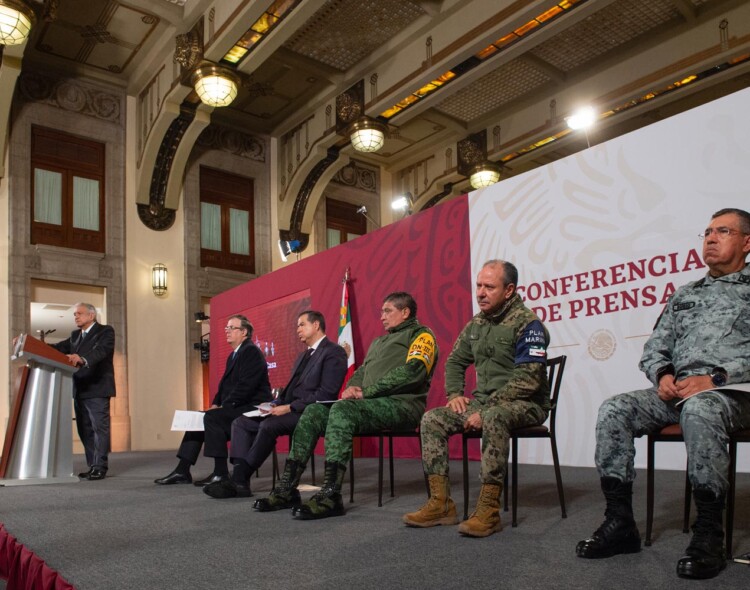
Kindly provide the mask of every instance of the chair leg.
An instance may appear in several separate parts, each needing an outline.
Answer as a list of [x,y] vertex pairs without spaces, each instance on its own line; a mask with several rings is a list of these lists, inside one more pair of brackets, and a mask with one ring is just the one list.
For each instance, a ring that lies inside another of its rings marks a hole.
[[503,503],[503,511],[508,513],[509,507],[509,473],[506,467],[506,472],[504,477],[503,498],[504,498]]
[[737,441],[730,438],[729,449],[730,460],[728,477],[729,485],[726,501],[726,553],[729,560],[733,559],[733,527],[735,503],[736,473],[737,445]]
[[272,489],[275,488],[275,484],[276,480],[280,477],[279,472],[278,455],[275,446],[272,453]]
[[651,538],[653,519],[654,495],[654,449],[655,443],[653,438],[649,435],[647,443],[647,500],[646,523],[646,532],[644,546],[651,546]]
[[558,451],[556,443],[556,437],[553,431],[550,434],[551,448],[556,479],[561,510],[562,518],[567,518],[565,503],[563,486],[562,482]]
[[378,438],[379,440],[378,470],[378,507],[382,507],[382,499],[383,477],[383,436],[381,433]]
[[315,458],[314,451],[310,459],[311,473],[312,485],[314,486],[316,485]]
[[350,458],[349,468],[350,478],[349,476],[350,484],[350,503],[354,503],[354,460],[353,455],[351,459]]
[[392,435],[388,434],[389,448],[389,465],[390,487],[390,494],[391,498],[395,497],[394,486],[394,471],[393,448],[393,442]]
[[683,533],[689,533],[690,520],[690,516],[692,496],[692,489],[687,471],[687,467],[686,465],[685,488],[685,501],[683,523]]
[[518,478],[517,470],[518,460],[517,456],[518,452],[517,450],[518,446],[517,443],[518,441],[516,437],[512,437],[512,467],[511,465],[512,473],[512,515],[512,527],[517,527],[517,482]]
[[463,470],[464,504],[464,520],[468,520],[469,494],[469,478],[468,455],[468,442],[466,436],[462,435],[462,448]]

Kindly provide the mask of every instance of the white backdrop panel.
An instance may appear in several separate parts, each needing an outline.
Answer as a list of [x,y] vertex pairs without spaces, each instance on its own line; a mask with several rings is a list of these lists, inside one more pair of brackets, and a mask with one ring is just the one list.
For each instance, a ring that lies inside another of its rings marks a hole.
[[[650,385],[637,366],[645,342],[669,294],[677,287],[705,275],[698,233],[706,227],[712,213],[724,207],[750,208],[750,150],[746,147],[750,131],[750,90],[744,90],[469,195],[472,269],[475,276],[485,259],[502,258],[514,262],[520,270],[519,288],[528,306],[534,308],[551,331],[550,356],[568,355],[558,419],[558,436],[562,464],[593,467],[595,422],[599,405],[610,395]],[[686,461],[683,444],[662,444],[657,447],[657,467],[683,469]],[[519,449],[520,462],[552,463],[548,442],[524,440]],[[750,472],[750,451],[741,448],[739,469]],[[639,440],[636,464],[645,467],[645,441]]]

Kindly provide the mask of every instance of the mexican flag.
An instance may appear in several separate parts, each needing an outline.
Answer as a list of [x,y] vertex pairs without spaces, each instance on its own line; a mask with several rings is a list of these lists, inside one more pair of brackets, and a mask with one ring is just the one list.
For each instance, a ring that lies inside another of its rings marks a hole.
[[348,357],[347,364],[347,372],[342,389],[342,391],[355,369],[355,360],[353,343],[351,314],[349,305],[348,280],[344,278],[340,311],[338,333],[338,344],[343,347]]

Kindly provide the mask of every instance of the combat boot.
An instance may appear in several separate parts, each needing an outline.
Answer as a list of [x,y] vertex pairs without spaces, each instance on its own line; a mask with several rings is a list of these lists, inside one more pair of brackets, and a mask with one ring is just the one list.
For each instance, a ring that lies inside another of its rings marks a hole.
[[712,490],[705,486],[697,486],[693,491],[697,512],[696,520],[692,528],[693,536],[684,556],[679,559],[677,565],[677,576],[684,578],[704,579],[716,577],[726,566],[726,556],[724,546],[724,535],[722,519],[722,514],[724,506],[724,496],[717,496]]
[[322,489],[306,502],[293,509],[293,515],[302,520],[309,520],[344,515],[345,511],[341,493],[342,484],[346,468],[344,464],[332,462],[325,462],[325,477]]
[[478,501],[475,509],[468,519],[460,524],[458,529],[461,534],[474,537],[485,537],[501,530],[500,505],[500,497],[503,488],[502,484],[482,484]]
[[632,553],[639,552],[641,548],[641,539],[632,513],[632,482],[625,483],[614,477],[602,477],[601,486],[606,501],[605,520],[599,528],[588,538],[578,543],[576,549],[576,554],[583,558],[604,558],[624,553]]
[[428,479],[430,491],[430,496],[427,502],[418,511],[405,514],[402,519],[406,525],[416,527],[429,527],[441,525],[454,525],[458,523],[455,503],[450,497],[450,484],[448,476],[442,475],[429,475]]
[[300,494],[297,488],[302,474],[305,468],[305,464],[298,461],[286,459],[284,471],[279,483],[275,486],[270,495],[266,498],[256,500],[254,504],[254,509],[261,512],[274,511],[298,507],[301,502]]

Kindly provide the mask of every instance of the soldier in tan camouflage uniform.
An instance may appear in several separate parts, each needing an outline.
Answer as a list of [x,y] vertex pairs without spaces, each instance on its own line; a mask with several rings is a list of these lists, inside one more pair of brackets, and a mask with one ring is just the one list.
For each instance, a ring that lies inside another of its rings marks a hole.
[[[576,552],[582,558],[597,558],[640,551],[641,542],[632,511],[632,483],[635,477],[633,439],[671,424],[681,424],[688,457],[688,473],[697,509],[691,542],[677,565],[677,576],[688,578],[708,578],[716,576],[725,566],[722,515],[728,482],[728,432],[750,426],[750,393],[731,390],[732,384],[750,383],[750,266],[744,262],[750,249],[750,213],[736,209],[724,209],[714,214],[708,228],[700,235],[704,239],[703,258],[709,270],[705,278],[679,288],[670,299],[645,346],[639,367],[655,386],[612,397],[604,402],[599,411],[596,432],[596,461],[606,502],[605,521],[589,538],[578,543]],[[729,390],[710,391],[726,385]]]
[[[546,420],[549,408],[549,389],[546,370],[546,350],[550,335],[535,314],[526,308],[516,290],[518,272],[514,265],[506,261],[492,260],[485,263],[477,278],[476,296],[480,311],[462,330],[446,363],[447,406],[428,411],[422,419],[421,428],[423,465],[429,481],[430,498],[420,510],[404,515],[403,520],[408,526],[423,527],[457,524],[456,508],[449,491],[448,466],[448,438],[454,434],[471,430],[482,430],[481,491],[477,506],[471,517],[459,525],[459,533],[481,538],[500,530],[499,500],[507,467],[510,430],[524,426],[541,424]],[[473,399],[464,396],[465,372],[472,363],[476,368],[477,386],[472,393]]]
[[[374,340],[362,365],[354,372],[341,396],[341,400],[332,405],[312,404],[306,408],[295,430],[290,451],[281,480],[269,497],[256,501],[255,510],[268,511],[293,508],[293,514],[303,520],[317,519],[344,514],[341,487],[345,471],[352,454],[352,436],[357,433],[387,429],[416,429],[424,412],[428,390],[438,354],[437,344],[432,330],[416,321],[417,306],[412,296],[404,292],[394,292],[385,297],[381,311],[381,320],[388,334]],[[321,490],[305,503],[301,504],[297,485],[318,440],[321,435],[325,435],[326,462],[325,467],[325,479]]]

